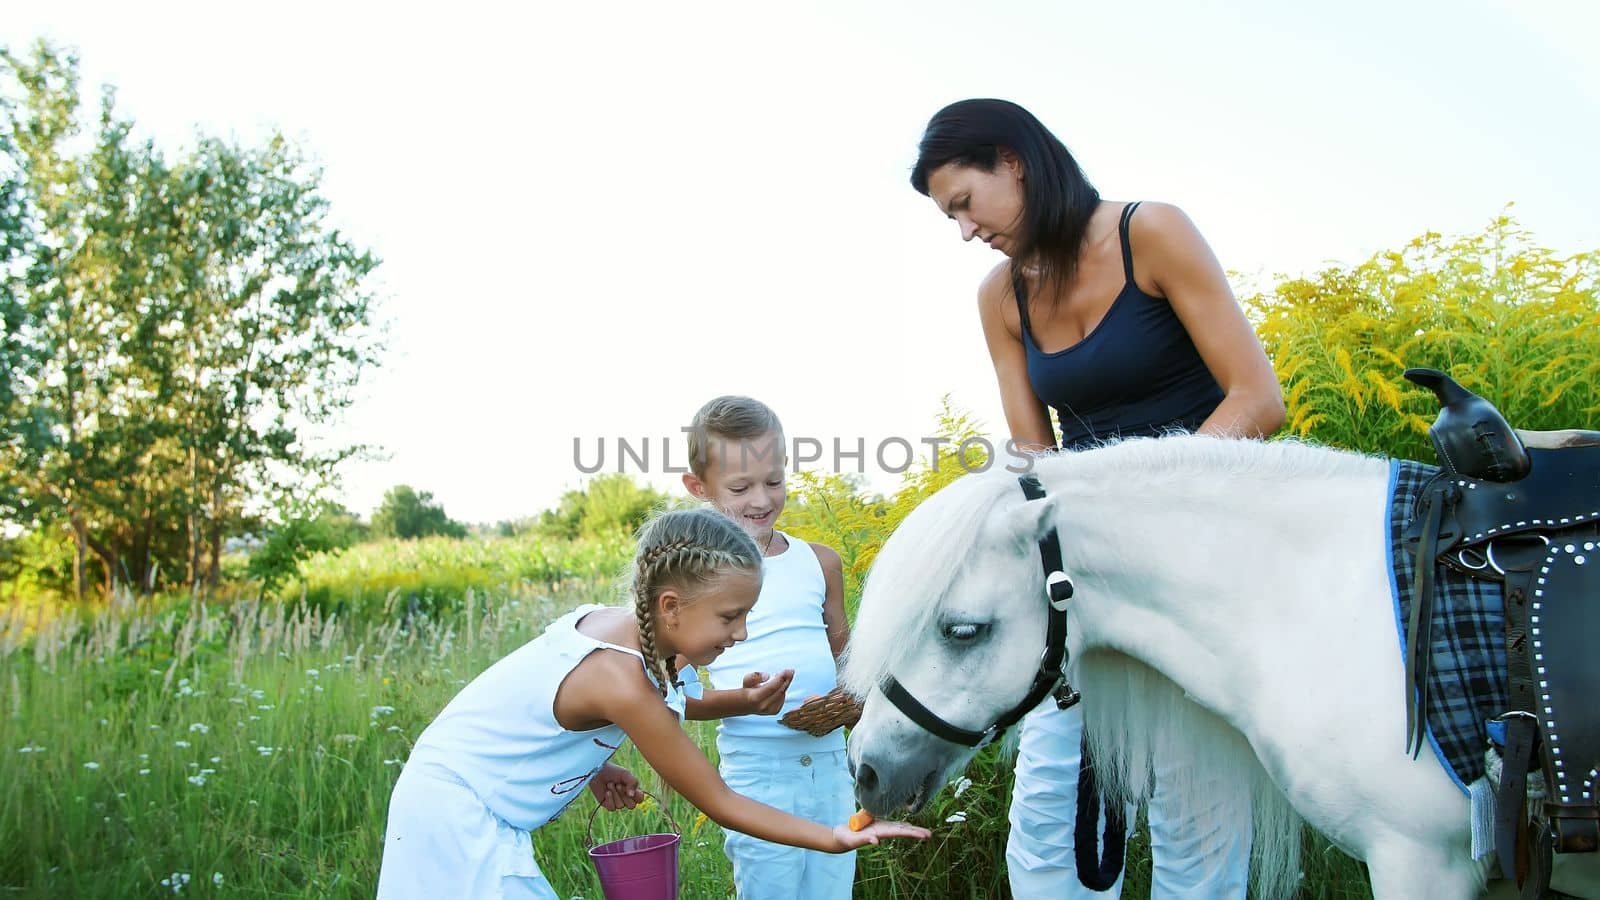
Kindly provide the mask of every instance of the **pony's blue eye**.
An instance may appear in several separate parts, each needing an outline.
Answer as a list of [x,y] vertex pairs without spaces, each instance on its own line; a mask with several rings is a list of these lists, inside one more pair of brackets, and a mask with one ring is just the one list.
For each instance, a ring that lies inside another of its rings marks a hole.
[[951,623],[943,626],[942,630],[945,638],[955,642],[970,642],[979,636],[988,626],[976,623]]

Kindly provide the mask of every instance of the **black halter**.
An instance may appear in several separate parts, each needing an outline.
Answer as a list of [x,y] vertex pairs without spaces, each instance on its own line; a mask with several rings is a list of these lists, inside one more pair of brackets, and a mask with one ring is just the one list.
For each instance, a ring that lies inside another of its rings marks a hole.
[[[1064,667],[1067,657],[1065,642],[1067,634],[1066,610],[1074,588],[1063,570],[1061,551],[1057,531],[1053,528],[1038,542],[1044,571],[1049,612],[1046,645],[1032,684],[1024,698],[982,732],[961,728],[945,721],[917,700],[891,675],[886,677],[879,687],[887,700],[916,724],[938,737],[963,746],[978,748],[996,740],[1034,708],[1048,695],[1054,694],[1058,706],[1064,709],[1076,703],[1079,697],[1065,681]],[[1036,476],[1029,474],[1018,479],[1028,501],[1044,499],[1045,493]]]

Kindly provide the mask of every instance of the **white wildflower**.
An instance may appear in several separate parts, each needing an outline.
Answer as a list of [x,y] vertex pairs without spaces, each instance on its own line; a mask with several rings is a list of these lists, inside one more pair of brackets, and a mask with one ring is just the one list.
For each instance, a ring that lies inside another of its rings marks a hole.
[[152,771],[148,768],[142,768],[138,770],[138,775],[142,776],[146,776]]
[[256,751],[262,756],[271,756],[274,752],[274,748],[270,746],[257,746]]
[[188,748],[192,746],[190,742],[185,740],[179,740],[174,742],[174,746],[181,748]]
[[202,774],[198,774],[193,776],[189,776],[186,780],[197,787],[202,786],[206,783],[206,776]]
[[965,822],[967,818],[967,813],[964,811],[959,811],[952,814],[945,819],[946,824],[951,824]]
[[197,733],[204,734],[209,733],[210,728],[206,724],[197,722],[190,725],[188,730],[192,733]]
[[224,883],[224,875],[220,872],[215,872],[212,878],[213,885],[220,886]]
[[319,669],[313,668],[305,669],[305,673],[308,677],[315,678],[319,677],[320,673]]
[[100,764],[97,762],[90,761],[92,762],[86,762],[82,765],[85,769],[96,770],[100,768]]
[[396,709],[392,706],[381,705],[372,707],[371,712],[371,716],[375,718],[383,715],[392,714]]
[[961,775],[954,783],[954,787],[953,796],[959,798],[967,790],[971,787],[973,783],[971,779]]

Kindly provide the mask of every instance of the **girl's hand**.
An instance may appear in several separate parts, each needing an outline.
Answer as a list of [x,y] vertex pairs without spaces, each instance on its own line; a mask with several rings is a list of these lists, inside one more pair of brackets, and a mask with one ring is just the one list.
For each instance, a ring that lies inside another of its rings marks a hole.
[[746,675],[743,680],[743,690],[751,715],[776,715],[781,709],[789,686],[793,679],[794,670],[789,669],[769,678],[762,672],[753,672]]
[[644,799],[644,795],[635,776],[622,767],[608,763],[590,780],[589,787],[596,798],[605,809],[613,811],[635,807]]
[[897,821],[878,820],[858,831],[852,831],[847,824],[835,826],[833,830],[834,836],[841,846],[838,852],[844,852],[868,845],[877,845],[881,839],[900,838],[923,840],[932,835],[928,829]]

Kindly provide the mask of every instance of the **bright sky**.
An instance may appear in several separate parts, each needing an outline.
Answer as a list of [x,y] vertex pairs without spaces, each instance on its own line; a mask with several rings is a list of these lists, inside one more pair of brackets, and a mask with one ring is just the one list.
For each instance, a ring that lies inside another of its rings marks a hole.
[[906,183],[923,124],[944,103],[972,96],[1002,96],[1027,106],[1067,143],[1107,198],[1172,201],[1190,213],[1227,268],[1253,275],[1308,272],[1327,262],[1353,263],[1425,231],[1477,232],[1506,205],[1546,245],[1567,253],[1600,247],[1600,55],[1600,7],[1586,0],[1395,2],[949,2],[441,3],[413,13],[395,4],[11,3],[0,36],[15,49],[41,35],[79,49],[87,88],[115,84],[121,109],[170,150],[202,131],[253,140],[278,127],[320,159],[338,223],[378,255],[391,353],[336,436],[383,446],[388,458],[346,467],[346,501],[364,514],[397,482],[432,491],[456,519],[486,522],[536,513],[579,482],[573,439],[591,465],[606,438],[606,470],[616,469],[616,439],[651,443],[652,481],[666,488],[660,445],[710,396],[745,392],[773,405],[793,436],[866,443],[873,485],[894,485],[869,457],[884,439],[927,436],[944,393],[1000,435],[1004,427],[974,308],[976,284],[999,255],[959,241],[956,227]]

